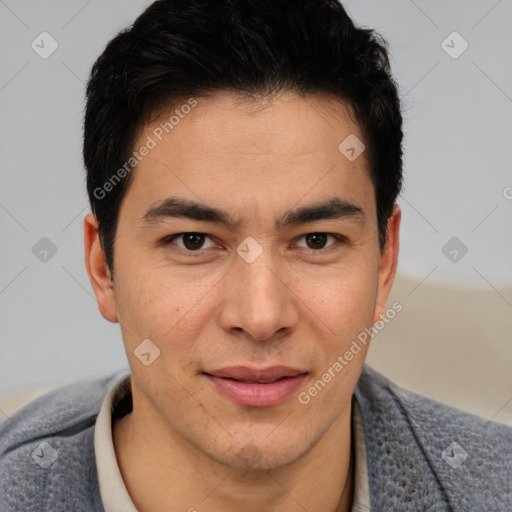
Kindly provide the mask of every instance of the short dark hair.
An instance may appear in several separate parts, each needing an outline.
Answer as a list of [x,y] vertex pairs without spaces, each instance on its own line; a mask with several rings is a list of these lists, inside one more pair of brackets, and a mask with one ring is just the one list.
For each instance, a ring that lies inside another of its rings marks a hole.
[[397,85],[391,75],[387,41],[373,30],[355,26],[338,0],[156,0],[131,25],[113,38],[93,65],[86,93],[87,102],[84,123],[83,157],[87,173],[87,188],[92,210],[99,222],[99,233],[109,269],[113,274],[113,248],[120,205],[133,173],[114,174],[129,160],[141,129],[160,108],[170,109],[193,96],[204,96],[222,90],[236,92],[246,97],[270,97],[279,92],[288,90],[303,94],[326,93],[347,101],[363,134],[376,200],[380,251],[384,249],[388,222],[402,185],[402,119]]

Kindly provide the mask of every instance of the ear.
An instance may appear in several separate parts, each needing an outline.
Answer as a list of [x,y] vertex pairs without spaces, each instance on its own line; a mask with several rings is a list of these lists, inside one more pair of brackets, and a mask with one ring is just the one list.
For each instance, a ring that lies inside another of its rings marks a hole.
[[386,236],[386,241],[381,259],[378,281],[378,288],[376,306],[374,318],[374,323],[382,318],[385,314],[388,296],[394,281],[398,261],[399,247],[399,231],[401,219],[401,211],[396,203],[393,209],[392,215],[388,221]]
[[96,216],[92,214],[88,214],[84,220],[84,234],[85,260],[87,272],[96,297],[99,310],[103,317],[110,322],[118,322],[118,318],[114,291],[110,273],[106,261],[106,256],[101,244],[98,229],[98,222]]

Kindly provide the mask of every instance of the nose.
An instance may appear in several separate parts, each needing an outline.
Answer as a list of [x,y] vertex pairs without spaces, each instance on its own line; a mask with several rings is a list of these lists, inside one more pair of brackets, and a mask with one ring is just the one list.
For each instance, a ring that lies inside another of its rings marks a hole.
[[220,318],[222,328],[228,332],[232,333],[236,331],[244,333],[248,339],[259,341],[271,340],[290,331],[296,326],[299,316],[298,310],[299,304],[297,293],[297,275],[283,264],[277,261],[278,256],[272,254],[270,248],[265,248],[259,257],[250,264],[241,257],[234,262],[234,267],[227,278],[226,289],[226,299]]

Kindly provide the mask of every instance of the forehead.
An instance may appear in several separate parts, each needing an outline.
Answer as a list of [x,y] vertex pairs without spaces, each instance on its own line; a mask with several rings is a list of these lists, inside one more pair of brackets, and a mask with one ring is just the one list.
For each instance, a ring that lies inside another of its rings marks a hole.
[[248,100],[235,93],[223,91],[207,97],[198,97],[191,102],[176,105],[141,130],[135,149],[147,144],[153,147],[137,164],[127,195],[144,205],[155,204],[171,196],[181,196],[225,209],[242,209],[272,204],[278,209],[282,203],[289,207],[307,199],[316,200],[331,197],[334,192],[348,200],[363,202],[372,200],[373,188],[369,175],[366,151],[352,161],[339,148],[346,139],[364,141],[363,133],[353,118],[347,104],[338,99],[326,96],[300,96],[289,91],[269,100]]
[[[268,155],[278,155],[299,156],[306,152],[314,151],[323,153],[338,147],[339,143],[348,135],[356,135],[363,141],[362,131],[355,120],[349,103],[331,95],[320,94],[303,96],[291,91],[282,92],[272,98],[249,98],[238,93],[226,91],[218,91],[207,96],[194,99],[195,107],[189,108],[190,100],[175,104],[170,110],[160,109],[161,115],[142,130],[141,139],[151,134],[157,143],[163,142],[173,146],[173,138],[183,136],[190,143],[192,138],[199,140],[204,144],[197,156],[209,152],[227,150],[231,153],[240,150],[251,153],[251,150]],[[186,141],[180,140],[180,144]]]

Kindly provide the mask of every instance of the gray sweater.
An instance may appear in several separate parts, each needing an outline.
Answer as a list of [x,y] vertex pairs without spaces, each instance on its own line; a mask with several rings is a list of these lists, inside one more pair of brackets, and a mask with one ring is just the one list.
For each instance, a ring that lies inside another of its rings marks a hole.
[[[366,442],[371,507],[373,512],[424,512],[445,511],[468,512],[512,512],[512,427],[489,422],[402,389],[374,370],[365,365],[354,394],[361,410]],[[101,379],[79,383],[55,390],[35,400],[0,424],[0,512],[103,512],[94,455],[94,425],[105,395],[119,379],[119,373]]]

